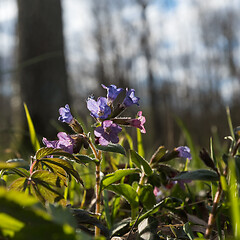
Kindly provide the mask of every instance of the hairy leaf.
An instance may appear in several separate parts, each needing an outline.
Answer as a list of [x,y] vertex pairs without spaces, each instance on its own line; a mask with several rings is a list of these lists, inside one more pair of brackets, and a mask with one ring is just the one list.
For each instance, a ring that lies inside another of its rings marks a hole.
[[119,144],[109,144],[106,146],[98,145],[95,147],[99,150],[105,151],[108,152],[119,153],[125,156],[126,156],[126,153],[124,148]]
[[35,171],[31,176],[31,179],[38,183],[41,182],[45,182],[50,185],[61,188],[64,184],[64,183],[61,178],[57,175],[53,173],[46,170],[37,170],[39,171]]
[[[53,158],[42,158],[41,161],[43,163],[47,163],[47,164],[49,163],[53,165],[56,165],[64,169],[67,173],[67,174],[71,175],[75,178],[77,182],[79,182],[83,185],[84,185],[83,182],[78,173],[73,167],[70,161],[66,160],[67,159]],[[52,167],[53,169],[53,166]]]
[[154,194],[153,193],[153,186],[149,184],[144,184],[146,185],[141,186],[140,190],[139,199],[140,201],[147,210],[151,209],[156,203],[156,198]]
[[128,201],[132,208],[137,208],[139,205],[139,201],[138,196],[135,190],[128,184],[125,184],[121,183],[119,184],[113,184],[108,186],[107,189],[121,196],[122,196]]
[[65,187],[67,185],[67,181],[68,175],[66,171],[61,167],[55,164],[44,162],[46,163],[44,163],[47,168],[52,172],[61,178],[64,183]]
[[164,146],[160,146],[152,156],[150,162],[153,164],[157,163],[165,154],[167,150]]
[[28,178],[24,177],[21,177],[17,179],[13,182],[11,184],[9,187],[10,190],[14,190],[22,192],[25,191],[28,185]]
[[49,184],[44,181],[39,180],[37,179],[33,179],[32,183],[31,181],[30,189],[31,193],[35,195],[42,203],[45,203],[47,201],[51,203],[59,202],[60,204],[65,205],[66,205],[66,202],[62,194],[60,193],[56,190],[52,188]]
[[145,173],[145,174],[149,176],[150,175],[152,174],[152,170],[148,162],[137,153],[133,150],[130,150],[130,154],[132,162],[140,169],[142,169]]
[[77,158],[73,155],[69,153],[64,151],[65,150],[60,149],[56,148],[58,149],[52,148],[44,147],[40,149],[36,152],[35,157],[35,159],[40,160],[42,158],[50,156],[62,156],[72,160],[78,160],[78,158]]
[[[95,159],[90,157],[86,155],[82,155],[78,154],[80,155],[75,155],[76,159],[74,160],[78,163],[84,163],[87,164],[85,163],[95,162]],[[79,160],[76,160],[77,159]]]
[[140,172],[139,169],[121,169],[119,170],[118,170],[113,173],[108,174],[105,176],[103,178],[100,184],[100,191],[101,191],[110,185],[118,181],[122,178],[126,176],[134,173],[138,173]]
[[219,177],[217,173],[213,171],[204,169],[199,169],[201,170],[189,171],[179,173],[176,177],[175,177],[171,180],[195,180],[212,181],[219,181]]

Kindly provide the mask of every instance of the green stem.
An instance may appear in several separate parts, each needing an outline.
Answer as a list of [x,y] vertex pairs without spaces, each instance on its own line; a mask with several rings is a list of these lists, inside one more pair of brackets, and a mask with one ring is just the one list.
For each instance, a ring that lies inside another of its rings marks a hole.
[[[97,161],[96,164],[96,198],[95,213],[98,217],[100,214],[101,199],[100,186],[100,177],[101,167],[100,167],[102,156],[102,151],[96,149],[96,148],[90,139],[88,139],[88,142],[91,149]],[[95,237],[99,237],[100,235],[100,229],[97,227],[95,227]]]
[[[101,201],[100,184],[100,160],[97,164],[96,162],[96,204],[95,213],[98,217],[100,214],[100,209]],[[95,227],[95,237],[101,236],[100,235],[100,229],[97,227]]]

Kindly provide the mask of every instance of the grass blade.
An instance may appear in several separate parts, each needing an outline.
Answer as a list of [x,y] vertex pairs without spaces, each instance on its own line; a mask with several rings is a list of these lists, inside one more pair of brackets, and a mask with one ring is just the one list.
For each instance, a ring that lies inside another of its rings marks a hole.
[[38,141],[35,130],[31,117],[26,104],[24,102],[24,107],[27,120],[29,129],[30,137],[33,148],[34,146],[35,151],[37,151],[40,147],[39,141]]

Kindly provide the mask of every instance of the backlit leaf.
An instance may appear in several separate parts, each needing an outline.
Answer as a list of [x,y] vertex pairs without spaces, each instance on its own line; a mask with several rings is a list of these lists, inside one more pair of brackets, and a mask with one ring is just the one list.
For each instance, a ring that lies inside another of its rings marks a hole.
[[107,189],[114,192],[115,193],[121,196],[122,196],[128,201],[132,208],[135,208],[139,206],[139,201],[138,196],[135,190],[128,184],[124,184],[120,183],[121,184],[113,184],[108,186]]
[[148,162],[137,153],[133,150],[130,150],[130,154],[132,162],[140,169],[142,169],[144,171],[146,175],[150,175],[152,174],[152,170]]
[[46,170],[37,170],[39,171],[35,171],[31,176],[31,180],[32,179],[36,182],[46,182],[48,184],[53,185],[51,186],[62,187],[64,185],[63,182],[59,176],[53,173]]
[[42,158],[41,161],[43,163],[47,162],[45,163],[49,164],[48,163],[55,165],[56,165],[64,169],[68,174],[73,176],[76,180],[78,182],[79,182],[83,185],[84,185],[83,182],[78,173],[73,167],[70,161],[66,160],[67,159],[53,158]]
[[158,162],[165,154],[167,150],[164,146],[160,146],[152,156],[150,162],[153,164]]
[[105,151],[108,152],[119,153],[125,156],[126,155],[125,150],[120,144],[109,144],[106,146],[98,145],[95,147],[99,150]]
[[110,185],[118,181],[124,177],[131,174],[135,173],[139,173],[140,172],[139,169],[121,169],[119,170],[118,170],[113,173],[108,174],[105,176],[103,178],[100,184],[100,191],[101,191]]
[[24,177],[21,177],[17,179],[13,182],[12,183],[9,187],[9,189],[14,190],[21,192],[25,191],[27,187],[28,183],[28,178]]

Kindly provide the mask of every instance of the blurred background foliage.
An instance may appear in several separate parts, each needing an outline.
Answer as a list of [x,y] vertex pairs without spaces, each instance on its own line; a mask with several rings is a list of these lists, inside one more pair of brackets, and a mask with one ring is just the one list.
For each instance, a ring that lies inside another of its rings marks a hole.
[[147,120],[146,127],[147,133],[143,138],[146,153],[154,151],[159,144],[163,144],[168,148],[184,144],[184,136],[178,124],[182,122],[192,136],[195,143],[204,147],[209,146],[209,139],[212,135],[221,139],[228,134],[225,106],[229,104],[234,127],[239,124],[240,84],[240,29],[239,20],[240,0],[212,0],[207,2],[199,0],[120,0],[116,1],[106,0],[50,0],[0,0],[0,145],[1,160],[23,156],[30,148],[27,124],[24,114],[23,101],[27,105],[40,140],[43,136],[54,139],[58,131],[64,127],[57,122],[58,108],[69,102],[75,115],[90,127],[91,118],[86,108],[85,100],[92,92],[97,96],[105,94],[100,84],[135,88],[137,94],[141,99],[141,108]]

